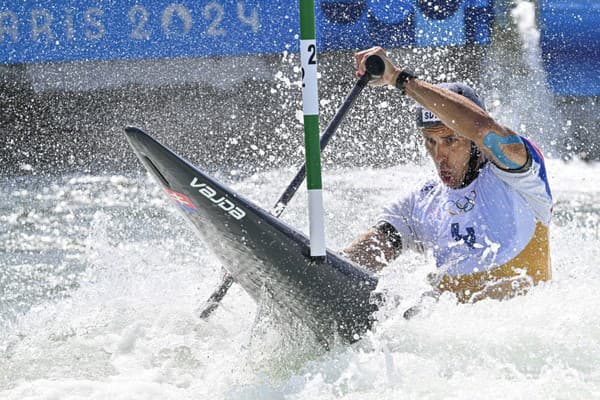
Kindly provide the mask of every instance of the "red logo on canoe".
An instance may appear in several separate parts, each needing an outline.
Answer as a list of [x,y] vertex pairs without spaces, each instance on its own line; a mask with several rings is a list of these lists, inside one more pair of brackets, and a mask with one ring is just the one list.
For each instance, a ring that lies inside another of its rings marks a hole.
[[165,188],[164,189],[169,197],[184,210],[190,212],[196,212],[197,210],[191,199],[187,195]]

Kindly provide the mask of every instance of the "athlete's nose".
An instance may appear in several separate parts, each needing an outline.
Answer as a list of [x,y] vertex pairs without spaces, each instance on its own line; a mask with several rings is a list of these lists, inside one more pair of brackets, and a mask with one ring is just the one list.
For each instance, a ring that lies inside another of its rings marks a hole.
[[432,152],[433,156],[435,162],[439,164],[440,163],[447,160],[447,151],[441,145],[437,144],[434,147]]

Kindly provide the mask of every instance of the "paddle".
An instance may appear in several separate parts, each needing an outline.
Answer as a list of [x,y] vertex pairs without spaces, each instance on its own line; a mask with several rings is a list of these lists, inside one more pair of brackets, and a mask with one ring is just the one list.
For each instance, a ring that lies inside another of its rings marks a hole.
[[[366,59],[366,63],[367,73],[358,79],[353,88],[347,96],[342,104],[339,108],[320,139],[320,148],[322,152],[327,145],[350,108],[360,93],[371,79],[379,79],[382,75],[385,69],[385,65],[383,61],[379,56],[373,55]],[[203,309],[200,313],[200,318],[207,319],[217,307],[235,280],[224,268],[224,273],[220,284],[213,292],[206,302]],[[272,213],[275,217],[279,217],[283,212],[292,198],[295,194],[302,183],[306,176],[306,164],[303,165],[285,190],[273,208]]]

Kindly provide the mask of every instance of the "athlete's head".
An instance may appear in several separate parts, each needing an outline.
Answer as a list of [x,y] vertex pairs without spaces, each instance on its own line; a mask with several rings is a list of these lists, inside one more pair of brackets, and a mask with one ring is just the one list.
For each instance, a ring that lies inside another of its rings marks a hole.
[[[477,175],[480,162],[480,154],[478,149],[472,141],[456,133],[441,122],[435,115],[419,105],[416,110],[416,119],[417,125],[422,131],[425,147],[435,163],[441,181],[446,185],[452,188],[460,188],[471,182]],[[465,84],[456,82],[452,83],[442,83],[435,86],[450,90],[463,96],[474,102],[479,107],[485,110],[485,105],[483,101],[472,88]]]

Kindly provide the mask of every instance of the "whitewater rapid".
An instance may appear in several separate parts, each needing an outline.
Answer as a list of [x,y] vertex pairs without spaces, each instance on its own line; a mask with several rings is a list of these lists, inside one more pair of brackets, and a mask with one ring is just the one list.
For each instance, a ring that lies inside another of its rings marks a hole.
[[[449,294],[408,322],[400,314],[426,290],[425,276],[435,268],[430,257],[406,253],[381,274],[380,287],[388,292],[388,302],[379,312],[376,327],[354,346],[339,344],[329,351],[322,350],[308,331],[294,321],[281,321],[266,303],[260,307],[236,285],[209,321],[199,320],[197,312],[220,278],[220,265],[154,183],[147,175],[69,176],[1,178],[0,249],[0,398],[5,399],[338,399],[447,399],[494,398],[517,399],[600,398],[600,245],[600,165],[549,160],[548,170],[555,200],[551,237],[553,280],[524,296],[505,302],[483,301],[474,305],[458,305]],[[325,170],[323,174],[328,248],[339,250],[372,224],[382,206],[435,174],[429,164],[373,169]],[[225,172],[219,178],[268,210],[293,176],[294,169],[282,169],[234,179]],[[301,189],[281,218],[307,232],[306,190]]]

